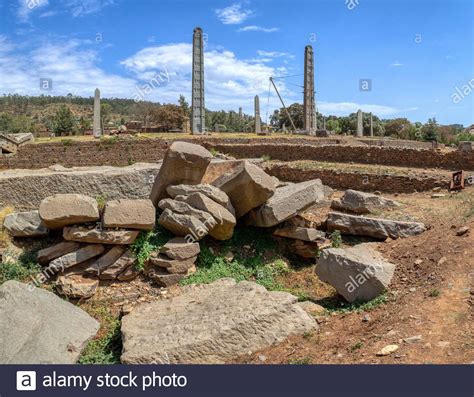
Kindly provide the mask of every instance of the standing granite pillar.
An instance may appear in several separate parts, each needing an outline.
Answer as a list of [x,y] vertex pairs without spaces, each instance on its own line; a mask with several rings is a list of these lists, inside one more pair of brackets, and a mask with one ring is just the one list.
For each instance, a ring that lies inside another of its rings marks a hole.
[[303,114],[304,128],[305,132],[311,135],[315,135],[315,106],[314,83],[314,58],[313,49],[311,45],[305,47],[304,77],[304,116]]
[[94,98],[94,104],[93,125],[93,136],[96,138],[100,138],[102,135],[101,121],[101,117],[100,92],[98,88],[96,88]]
[[260,109],[259,101],[259,97],[260,96],[256,95],[254,101],[255,122],[255,133],[258,134],[262,134],[261,128]]
[[205,108],[204,85],[204,56],[203,33],[201,28],[198,27],[194,29],[193,39],[192,60],[192,131],[193,134],[205,134]]
[[373,115],[374,114],[370,113],[370,136],[372,137],[374,136],[373,125]]
[[358,110],[357,115],[357,137],[363,137],[363,112],[360,110]]

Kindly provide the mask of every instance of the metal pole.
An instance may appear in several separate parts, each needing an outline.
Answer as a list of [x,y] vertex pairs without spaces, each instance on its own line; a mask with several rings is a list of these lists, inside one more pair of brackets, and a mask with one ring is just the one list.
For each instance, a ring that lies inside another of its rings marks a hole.
[[270,81],[273,85],[280,100],[289,118],[292,125],[294,131],[296,132],[296,128],[289,112],[286,107],[280,94],[274,82],[272,77],[270,77]]

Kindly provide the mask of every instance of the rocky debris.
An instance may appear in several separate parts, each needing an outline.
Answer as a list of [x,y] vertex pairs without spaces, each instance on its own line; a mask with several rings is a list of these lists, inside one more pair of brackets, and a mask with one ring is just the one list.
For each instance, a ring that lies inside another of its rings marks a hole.
[[251,210],[265,203],[275,193],[275,182],[272,177],[265,173],[262,169],[248,161],[245,160],[236,166],[216,179],[212,184],[226,193],[229,197],[235,209],[236,217],[240,218]]
[[126,271],[129,267],[134,266],[136,259],[135,255],[131,249],[128,249],[122,256],[111,265],[106,268],[99,274],[99,279],[110,280],[117,278],[121,274]]
[[385,291],[390,283],[394,273],[395,265],[386,261],[383,256],[372,248],[371,244],[360,244],[356,246],[348,248],[330,248],[322,251],[315,270],[318,277],[332,286],[349,302],[360,301],[368,301],[376,297]]
[[157,205],[160,200],[167,197],[166,188],[171,185],[186,184],[194,185],[200,183],[212,158],[212,154],[203,147],[195,144],[184,142],[173,142],[165,155],[162,165],[153,185],[150,198],[154,205]]
[[128,245],[133,243],[138,236],[139,231],[135,230],[121,230],[105,229],[95,226],[90,227],[86,226],[68,226],[63,229],[64,240],[98,244],[113,244]]
[[69,253],[51,261],[48,267],[52,272],[56,272],[63,271],[88,260],[100,255],[105,249],[104,245],[96,244],[92,244],[81,248],[74,252]]
[[158,204],[159,208],[164,210],[168,209],[173,212],[183,215],[193,216],[197,218],[201,222],[205,224],[212,225],[216,223],[215,219],[207,212],[195,208],[183,201],[178,201],[170,198],[161,200]]
[[45,226],[51,229],[59,229],[65,226],[82,223],[99,221],[99,213],[97,201],[90,197],[80,194],[57,194],[46,198],[42,201],[39,207],[39,214]]
[[409,222],[392,220],[377,218],[372,218],[346,214],[335,212],[330,212],[327,219],[327,227],[328,231],[339,230],[345,234],[368,236],[373,238],[384,239],[388,237],[395,239],[402,237],[407,237],[417,235],[422,233],[427,229],[423,223],[415,222]]
[[349,189],[345,191],[341,199],[332,200],[331,208],[338,211],[345,211],[357,214],[366,214],[371,213],[376,210],[392,209],[400,206],[400,204],[392,200],[384,198],[379,195]]
[[309,301],[303,301],[296,304],[299,306],[306,312],[311,315],[316,316],[322,315],[326,312],[325,308],[313,302]]
[[194,193],[200,193],[224,207],[235,216],[235,210],[232,205],[230,200],[226,193],[214,186],[209,184],[187,185],[183,185],[168,186],[167,192],[173,199],[177,196],[188,196]]
[[273,234],[277,236],[310,242],[324,241],[326,240],[326,236],[325,232],[312,228],[301,227],[297,226],[285,226],[279,228],[275,230]]
[[169,287],[178,283],[184,278],[186,274],[178,273],[170,273],[165,269],[158,267],[152,267],[148,266],[146,269],[148,277],[152,279],[159,285],[163,287]]
[[295,254],[303,258],[308,259],[315,259],[318,251],[324,246],[326,246],[326,242],[322,247],[319,242],[308,242],[301,240],[293,240],[291,244],[291,251]]
[[[194,216],[175,213],[169,209],[165,209],[161,214],[158,221],[160,225],[178,236],[189,236],[195,240],[199,240],[206,236],[209,232],[209,228],[215,225],[209,221],[207,225]],[[211,217],[214,222],[216,221]]]
[[228,161],[224,160],[213,160],[208,166],[205,174],[202,179],[202,184],[213,184],[213,182],[224,174],[231,172],[237,167],[242,164],[244,160],[232,160]]
[[376,353],[377,356],[387,356],[397,351],[399,347],[398,345],[388,345],[386,346]]
[[120,228],[146,230],[154,230],[156,215],[156,210],[151,200],[138,200],[122,199],[120,200],[115,200],[106,202],[103,218],[103,226],[109,228]]
[[254,226],[263,227],[271,227],[281,223],[298,213],[326,198],[329,191],[327,187],[324,187],[319,179],[313,180],[290,185],[276,189],[274,195],[270,198],[264,204],[250,212],[247,217],[247,223]]
[[121,361],[126,364],[144,364],[163,363],[165,359],[172,364],[211,364],[226,363],[240,356],[251,353],[280,342],[293,335],[301,335],[317,327],[315,320],[296,304],[298,298],[285,292],[270,292],[260,285],[245,281],[238,283],[231,279],[222,279],[210,284],[190,286],[184,289],[183,293],[170,299],[139,305],[129,314],[122,318],[122,328],[123,350]]
[[192,257],[196,257],[200,252],[200,247],[198,242],[191,243],[187,242],[184,238],[180,237],[176,237],[167,242],[166,244],[161,247],[159,252],[163,254],[172,259],[179,260],[184,260]]
[[27,212],[23,212],[13,213],[6,216],[4,220],[3,226],[8,232],[12,237],[35,237],[44,236],[48,234],[49,232],[48,228],[44,225],[39,215],[39,211],[31,211]]
[[236,224],[236,219],[233,214],[229,212],[226,208],[201,193],[198,192],[190,194],[189,196],[176,196],[174,200],[182,201],[199,210],[209,213],[214,218],[216,222],[214,226],[210,228],[209,233],[212,237],[218,240],[227,240],[231,238]]
[[456,231],[456,235],[458,236],[462,236],[466,234],[470,229],[468,226],[464,226],[460,228]]
[[39,264],[44,265],[55,259],[72,252],[76,251],[80,248],[80,244],[76,242],[62,242],[43,249],[37,252],[37,259]]
[[197,257],[192,257],[185,259],[178,260],[176,259],[172,259],[163,254],[161,254],[156,256],[152,256],[149,260],[151,264],[167,270],[168,273],[177,274],[175,273],[186,274],[194,265]]
[[126,249],[126,246],[120,245],[116,245],[109,250],[103,255],[94,261],[84,270],[86,273],[93,274],[98,276],[106,269],[114,264],[124,253]]
[[120,281],[131,281],[137,277],[140,273],[140,271],[136,269],[135,265],[133,264],[132,264],[116,277]]
[[421,334],[417,335],[415,335],[410,337],[404,338],[403,341],[404,343],[411,344],[419,342],[423,339]]
[[56,281],[56,286],[61,294],[70,298],[80,299],[82,298],[86,299],[92,297],[95,293],[99,285],[99,280],[94,278],[73,272],[59,275]]
[[13,281],[6,281],[0,288],[0,364],[72,364],[76,362],[90,339],[95,336],[99,328],[99,323],[85,312],[72,304],[43,289]]

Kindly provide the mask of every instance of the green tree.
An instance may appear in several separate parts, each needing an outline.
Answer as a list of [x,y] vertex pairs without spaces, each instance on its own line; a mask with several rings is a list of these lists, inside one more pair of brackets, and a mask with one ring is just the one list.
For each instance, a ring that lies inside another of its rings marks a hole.
[[439,139],[439,126],[435,118],[432,118],[427,121],[422,128],[422,135],[424,140],[427,141],[438,141]]
[[182,95],[180,95],[179,98],[178,103],[179,101],[179,106],[180,106],[185,116],[190,117],[190,109],[189,104],[186,100],[186,98]]
[[53,129],[52,129],[55,134],[59,136],[70,135],[74,132],[76,123],[71,110],[64,104],[59,107],[54,116],[53,121]]

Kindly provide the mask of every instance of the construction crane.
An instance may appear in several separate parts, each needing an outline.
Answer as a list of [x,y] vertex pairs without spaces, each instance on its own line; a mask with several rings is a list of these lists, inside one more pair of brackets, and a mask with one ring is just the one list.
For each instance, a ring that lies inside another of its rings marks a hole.
[[270,82],[273,86],[282,104],[284,109],[285,109],[286,113],[289,118],[293,128],[293,131],[296,132],[297,130],[294,123],[292,118],[286,106],[285,105],[283,100],[280,94],[274,81],[273,77],[270,77]]

